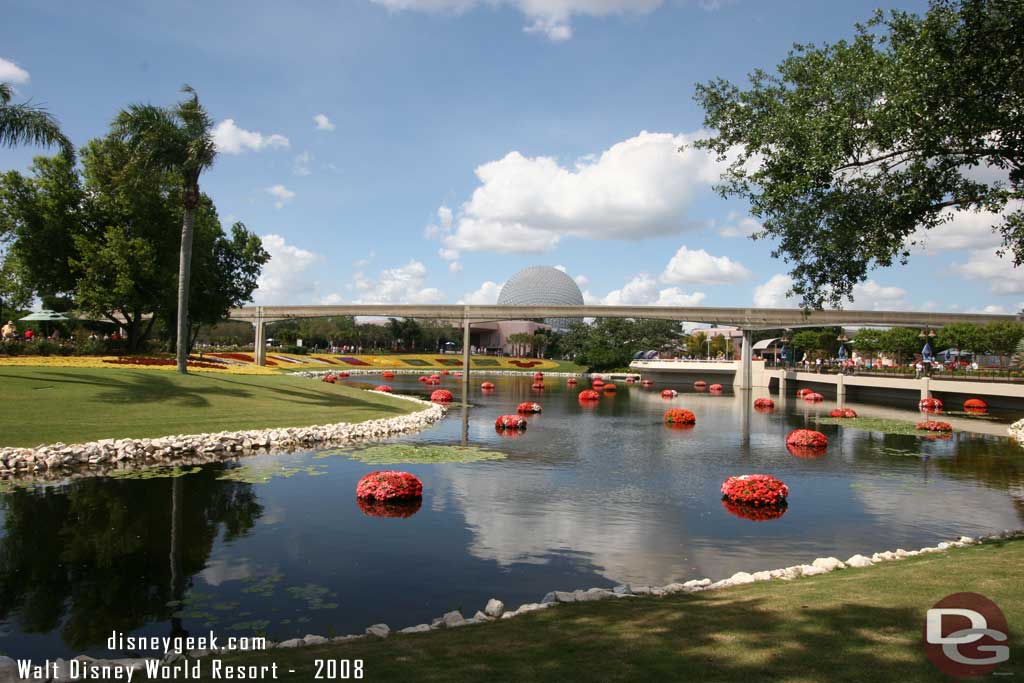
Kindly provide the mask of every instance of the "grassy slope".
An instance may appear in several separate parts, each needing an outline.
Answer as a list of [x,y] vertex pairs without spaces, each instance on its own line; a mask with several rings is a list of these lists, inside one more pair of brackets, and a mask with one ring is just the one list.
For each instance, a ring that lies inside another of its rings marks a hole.
[[921,646],[924,612],[941,598],[956,591],[978,591],[998,603],[1009,621],[1011,658],[999,671],[1024,675],[1024,540],[974,547],[788,582],[774,581],[697,594],[568,605],[491,624],[371,641],[226,657],[228,662],[252,664],[278,662],[282,669],[296,668],[297,674],[282,674],[291,680],[312,680],[314,658],[363,658],[367,680],[438,681],[518,680],[541,681],[600,680],[691,681],[946,681],[925,658]]
[[115,369],[0,367],[0,446],[34,446],[44,443],[89,441],[104,438],[152,437],[175,434],[362,421],[405,414],[416,409],[416,405],[379,394],[288,376],[191,374],[185,377],[168,371]]

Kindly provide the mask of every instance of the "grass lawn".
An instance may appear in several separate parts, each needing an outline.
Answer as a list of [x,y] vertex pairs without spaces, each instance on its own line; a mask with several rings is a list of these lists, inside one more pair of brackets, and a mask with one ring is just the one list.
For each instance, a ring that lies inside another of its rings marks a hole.
[[1024,540],[977,546],[787,582],[773,581],[696,594],[566,605],[489,624],[374,640],[224,657],[228,664],[279,664],[282,679],[313,680],[315,658],[364,659],[365,680],[386,681],[754,681],[820,682],[825,681],[947,681],[924,656],[921,643],[925,611],[946,595],[962,591],[977,591],[998,603],[1009,621],[1011,659],[997,671],[1015,676],[992,676],[996,680],[1015,680],[1024,675]]
[[376,393],[285,375],[178,374],[174,372],[140,369],[88,368],[0,367],[0,446],[34,446],[46,443],[90,441],[105,438],[136,438],[221,431],[363,421],[405,414],[417,409],[417,405]]

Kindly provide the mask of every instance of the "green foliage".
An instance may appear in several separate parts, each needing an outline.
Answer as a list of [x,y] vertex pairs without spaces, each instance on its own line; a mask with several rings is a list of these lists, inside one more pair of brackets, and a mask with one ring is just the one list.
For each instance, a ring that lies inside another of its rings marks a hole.
[[681,335],[679,323],[672,321],[598,318],[590,326],[580,322],[573,323],[560,342],[563,352],[573,357],[576,362],[593,370],[600,370],[628,366],[634,354],[642,350],[659,349],[666,346],[676,346]]
[[916,423],[908,421],[866,417],[848,418],[817,417],[813,420],[819,425],[835,425],[848,428],[898,435],[920,436],[926,437],[935,433],[916,429]]
[[[722,195],[744,197],[764,226],[757,236],[777,241],[773,254],[793,263],[793,290],[805,306],[840,305],[872,268],[907,262],[918,236],[950,219],[947,209],[1000,211],[1011,208],[997,228],[1017,265],[1024,261],[1024,211],[1010,202],[1024,196],[1024,40],[1024,5],[1018,0],[932,0],[924,18],[897,10],[857,26],[854,38],[823,46],[796,45],[774,74],[759,69],[750,74],[747,90],[721,79],[697,86],[696,98],[705,111],[705,126],[717,133],[695,144],[731,162],[718,187]],[[1004,179],[982,180],[970,172],[978,166],[996,169]]]
[[884,331],[881,335],[881,351],[895,358],[897,363],[902,363],[905,358],[912,358],[924,347],[924,341],[919,336],[919,330],[910,328],[895,327]]
[[871,357],[883,350],[884,342],[884,331],[873,328],[864,328],[857,331],[851,341],[854,348],[859,355],[866,357]]
[[72,161],[74,157],[74,148],[71,142],[61,131],[57,120],[43,108],[29,103],[11,104],[13,89],[9,83],[0,82],[0,146],[9,147],[23,145],[60,146],[63,156]]
[[983,328],[969,323],[953,323],[945,326],[938,331],[934,345],[939,348],[952,348],[958,351],[966,351],[971,352],[984,351],[986,347]]
[[1024,337],[1024,327],[1016,323],[1004,322],[994,322],[985,326],[982,330],[987,351],[1000,357],[1000,365],[1004,365],[1004,359],[1014,353],[1018,345]]
[[346,455],[369,465],[416,464],[464,463],[488,460],[501,460],[508,457],[503,453],[472,446],[391,444],[371,447],[356,451],[338,449],[321,452],[314,457],[323,458],[338,455]]

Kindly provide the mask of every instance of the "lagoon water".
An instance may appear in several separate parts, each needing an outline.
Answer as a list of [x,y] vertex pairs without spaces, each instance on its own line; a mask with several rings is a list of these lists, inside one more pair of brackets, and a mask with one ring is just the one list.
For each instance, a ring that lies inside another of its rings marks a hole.
[[[458,401],[444,421],[426,431],[391,441],[406,444],[464,444],[502,453],[505,458],[460,463],[373,465],[357,460],[360,447],[254,458],[182,470],[177,477],[99,478],[0,493],[0,653],[14,657],[113,656],[104,646],[112,631],[141,635],[266,635],[273,639],[362,632],[369,624],[386,622],[394,629],[422,623],[456,608],[469,617],[493,596],[511,606],[538,601],[548,590],[664,583],[793,565],[822,556],[847,557],[1022,526],[1024,518],[1024,450],[1004,437],[962,432],[945,441],[822,426],[831,443],[822,458],[794,458],[783,445],[788,430],[813,426],[814,415],[826,415],[834,405],[777,397],[774,412],[754,412],[743,395],[686,393],[667,401],[654,390],[626,384],[591,408],[581,406],[563,378],[548,378],[544,393],[533,392],[528,377],[489,378],[498,389],[485,395],[476,375],[465,416]],[[408,517],[379,517],[364,513],[353,494],[358,480],[373,469],[402,469],[418,475],[425,485],[422,506]],[[756,522],[731,513],[720,500],[721,481],[732,474],[771,473],[790,485],[789,506],[780,518]],[[525,400],[538,400],[544,408],[515,439],[494,432],[494,419]],[[667,407],[686,407],[698,415],[696,428],[680,431],[661,424]],[[411,375],[388,380],[398,392],[426,396],[430,391]],[[882,408],[848,403],[865,417]],[[444,381],[459,396],[456,377]],[[920,417],[910,404],[905,419]]]

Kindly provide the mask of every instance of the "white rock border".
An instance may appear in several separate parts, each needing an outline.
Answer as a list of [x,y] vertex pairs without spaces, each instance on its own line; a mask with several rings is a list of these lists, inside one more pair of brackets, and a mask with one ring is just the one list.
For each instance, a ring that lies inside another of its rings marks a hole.
[[355,423],[345,422],[314,426],[219,432],[215,433],[167,436],[149,439],[109,439],[77,444],[58,443],[30,448],[0,447],[0,480],[12,477],[23,478],[64,479],[104,475],[111,471],[142,468],[157,465],[189,465],[268,453],[291,452],[297,449],[382,439],[423,429],[443,418],[448,410],[444,405],[401,394],[386,394],[394,398],[420,404],[423,409],[410,414]]

